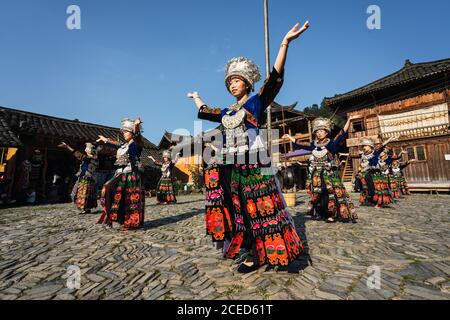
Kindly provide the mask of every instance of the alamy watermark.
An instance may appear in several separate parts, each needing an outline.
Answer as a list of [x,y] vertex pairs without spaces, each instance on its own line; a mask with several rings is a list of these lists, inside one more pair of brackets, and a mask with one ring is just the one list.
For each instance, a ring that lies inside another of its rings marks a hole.
[[66,282],[66,287],[69,289],[75,289],[77,290],[81,288],[81,271],[79,267],[75,265],[71,265],[67,267],[67,271],[66,274],[68,276]]
[[66,12],[69,16],[66,21],[66,25],[69,30],[80,30],[81,28],[81,10],[79,6],[75,5],[70,5],[69,7],[68,5]]
[[378,266],[373,265],[375,266],[372,266],[368,267],[367,271],[368,277],[366,281],[366,284],[369,289],[374,290],[380,290],[381,288],[381,268]]
[[380,30],[381,28],[381,8],[377,5],[370,5],[367,9],[367,14],[371,14],[370,15],[367,19],[366,24],[368,29],[371,30]]

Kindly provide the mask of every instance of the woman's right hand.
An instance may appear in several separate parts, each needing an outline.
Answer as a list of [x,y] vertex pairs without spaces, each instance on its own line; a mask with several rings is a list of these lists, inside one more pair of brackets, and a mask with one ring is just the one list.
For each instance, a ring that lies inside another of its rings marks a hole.
[[200,96],[198,92],[194,91],[195,92],[191,92],[187,94],[187,97],[190,98],[194,99],[199,98],[200,98]]
[[289,140],[293,142],[295,142],[295,140],[292,136],[288,134],[284,134],[282,137],[282,140]]
[[108,141],[108,139],[102,135],[98,135],[99,138],[95,141],[98,142],[102,142],[107,143]]

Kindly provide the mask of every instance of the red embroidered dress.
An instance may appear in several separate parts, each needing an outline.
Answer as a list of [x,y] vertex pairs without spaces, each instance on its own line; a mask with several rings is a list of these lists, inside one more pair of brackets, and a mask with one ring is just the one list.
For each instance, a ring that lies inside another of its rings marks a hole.
[[[228,170],[228,175],[217,173],[213,170],[206,173],[210,174],[204,178],[208,186],[222,185],[229,188],[219,188],[219,193],[211,193],[206,205],[207,233],[217,236],[221,236],[220,232],[215,232],[214,227],[218,227],[225,232],[230,229],[229,220],[233,220],[233,229],[231,243],[226,252],[228,258],[235,259],[242,248],[253,251],[254,262],[259,266],[267,263],[271,265],[285,265],[294,260],[301,254],[302,245],[271,168],[270,164],[263,165],[260,158],[251,156],[261,148],[257,147],[259,130],[259,123],[262,119],[266,108],[273,100],[281,88],[283,81],[282,77],[274,68],[272,73],[258,93],[250,98],[239,108],[210,108],[205,106],[199,110],[199,118],[216,122],[221,122],[224,136],[224,143],[222,151],[226,164],[219,166],[222,171]],[[214,196],[220,199],[216,207],[220,209],[213,212],[211,203]],[[230,158],[234,163],[230,164]]]
[[113,222],[117,222],[125,228],[133,229],[141,227],[144,223],[145,197],[144,191],[142,187],[142,170],[139,161],[141,151],[139,146],[135,141],[131,140],[131,142],[120,145],[122,146],[110,145],[118,148],[116,164],[118,168],[113,177],[103,186],[101,200],[103,211],[98,223],[105,223],[111,226]]

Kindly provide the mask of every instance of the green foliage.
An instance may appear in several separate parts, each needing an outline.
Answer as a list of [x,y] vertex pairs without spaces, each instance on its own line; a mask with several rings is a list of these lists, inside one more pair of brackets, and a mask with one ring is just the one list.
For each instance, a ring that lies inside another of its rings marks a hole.
[[203,189],[202,188],[204,184],[203,177],[203,173],[199,165],[191,165],[189,169],[189,173],[191,174],[193,182],[193,188],[197,190]]

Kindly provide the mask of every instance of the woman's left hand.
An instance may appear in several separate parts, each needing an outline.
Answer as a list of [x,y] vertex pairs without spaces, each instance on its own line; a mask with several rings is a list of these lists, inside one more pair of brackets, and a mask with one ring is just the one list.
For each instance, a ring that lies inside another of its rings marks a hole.
[[285,42],[289,43],[293,40],[297,39],[301,34],[309,28],[309,21],[306,21],[302,27],[300,28],[299,29],[300,23],[298,23],[288,32],[284,38],[283,43]]
[[362,115],[356,114],[358,115],[353,115],[348,118],[349,121],[353,121],[353,120],[362,118]]

